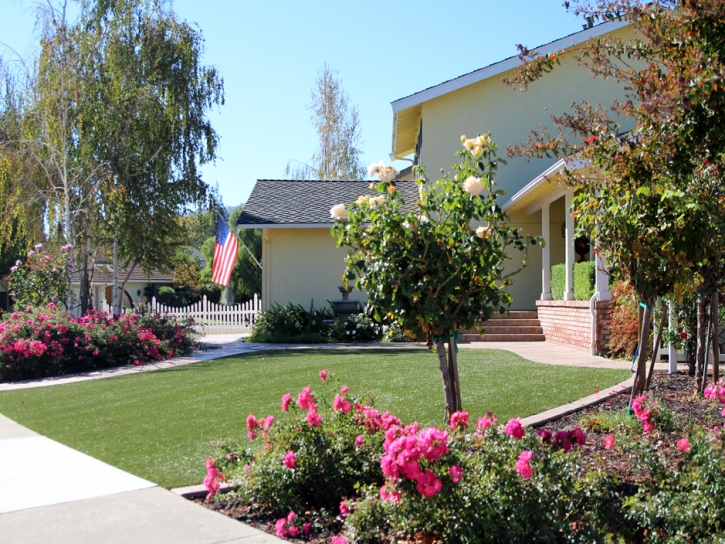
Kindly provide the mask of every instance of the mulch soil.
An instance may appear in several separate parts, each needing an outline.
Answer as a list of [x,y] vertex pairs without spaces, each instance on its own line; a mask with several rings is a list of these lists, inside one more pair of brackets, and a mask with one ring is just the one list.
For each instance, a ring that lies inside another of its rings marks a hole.
[[[646,467],[636,466],[629,454],[618,448],[606,451],[603,440],[610,432],[602,432],[600,422],[607,414],[624,413],[628,408],[630,397],[629,392],[623,392],[599,403],[541,426],[553,432],[581,427],[587,434],[587,443],[579,447],[581,463],[585,467],[608,471],[617,475],[621,487],[635,486],[649,477]],[[694,379],[684,372],[671,375],[655,373],[651,389],[652,396],[672,412],[675,424],[673,432],[662,432],[658,430],[652,435],[647,436],[647,440],[655,439],[655,446],[671,459],[674,467],[682,456],[675,446],[676,442],[696,426],[708,429],[722,428],[721,405],[695,394]],[[202,499],[195,499],[197,503],[261,530],[274,535],[277,516],[254,505],[237,505],[224,500],[210,503]],[[336,518],[317,523],[313,534],[287,540],[294,542],[329,543],[331,538],[341,531],[342,523]],[[311,512],[300,515],[306,519],[318,517]],[[415,539],[412,543],[426,541]]]

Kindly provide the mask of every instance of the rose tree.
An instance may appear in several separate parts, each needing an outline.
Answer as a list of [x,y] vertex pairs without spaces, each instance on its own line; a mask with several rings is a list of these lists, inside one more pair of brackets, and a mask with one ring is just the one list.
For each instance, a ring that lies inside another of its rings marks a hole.
[[526,251],[528,244],[536,244],[539,240],[521,234],[520,229],[509,226],[509,217],[497,203],[497,198],[505,192],[495,189],[494,174],[497,168],[495,145],[486,134],[474,139],[461,138],[465,149],[460,151],[461,163],[452,167],[453,172],[434,182],[426,180],[422,168],[417,167],[419,198],[413,203],[406,203],[396,187],[395,170],[380,163],[369,166],[370,175],[376,174],[380,181],[370,185],[376,194],[362,197],[350,205],[339,204],[331,209],[331,214],[336,220],[333,230],[339,246],[349,247],[344,281],[357,278],[356,287],[367,291],[374,318],[378,321],[397,321],[407,336],[427,343],[430,348],[435,347],[439,358],[446,403],[445,418],[462,409],[456,358],[456,339],[458,328],[472,328],[476,321],[490,319],[495,312],[503,313],[512,300],[506,289],[511,283],[510,277],[526,265],[505,272],[504,263],[511,258],[507,248]]

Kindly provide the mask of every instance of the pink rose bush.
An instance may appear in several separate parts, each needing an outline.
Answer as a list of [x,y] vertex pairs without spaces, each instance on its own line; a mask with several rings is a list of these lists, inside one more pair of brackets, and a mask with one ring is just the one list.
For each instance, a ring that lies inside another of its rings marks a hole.
[[[593,491],[586,485],[576,488],[572,468],[577,446],[586,443],[586,436],[579,428],[544,440],[535,432],[527,431],[516,418],[501,427],[492,412],[477,420],[475,429],[469,429],[469,413],[455,412],[446,427],[405,424],[390,412],[382,412],[357,397],[348,386],[340,388],[330,372],[318,391],[309,386],[283,395],[280,408],[287,414],[266,424],[272,416],[261,419],[251,414],[247,417],[247,431],[265,440],[253,452],[231,443],[219,443],[218,468],[237,489],[236,499],[271,507],[279,516],[276,526],[278,535],[289,539],[324,522],[315,512],[331,512],[344,522],[347,541],[369,541],[378,528],[372,520],[384,518],[393,532],[437,534],[448,543],[461,525],[500,536],[515,523],[548,527],[552,536],[571,529],[571,518],[564,522],[556,514],[556,505],[578,500]],[[552,488],[550,481],[561,482]],[[296,516],[290,512],[305,512]]]
[[0,322],[0,382],[44,377],[131,364],[141,365],[147,362],[161,360],[188,353],[198,344],[191,323],[167,316],[133,313],[112,317],[100,312],[92,311],[81,317],[71,317],[51,302],[41,308],[32,308],[6,315],[4,320]]

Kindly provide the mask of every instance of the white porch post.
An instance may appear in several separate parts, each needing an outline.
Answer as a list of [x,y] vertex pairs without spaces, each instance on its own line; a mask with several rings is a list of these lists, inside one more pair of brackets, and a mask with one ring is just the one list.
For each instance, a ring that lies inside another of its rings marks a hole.
[[601,258],[598,253],[595,258],[595,264],[596,269],[595,280],[595,290],[599,295],[599,301],[607,301],[611,300],[611,294],[609,290],[609,278],[608,269],[605,262]]
[[542,289],[541,300],[551,300],[552,298],[550,284],[550,241],[550,205],[548,202],[542,205],[541,213],[542,221],[542,238],[544,239],[545,245],[542,249]]
[[[668,348],[668,373],[673,374],[677,372],[678,362],[678,355],[677,350],[674,344],[670,344]],[[668,312],[668,326],[671,330],[675,330],[678,326],[674,303],[669,301]]]
[[566,241],[565,252],[566,283],[565,285],[564,300],[574,300],[573,279],[574,253],[574,220],[570,209],[573,197],[573,189],[568,189],[565,194],[565,237]]

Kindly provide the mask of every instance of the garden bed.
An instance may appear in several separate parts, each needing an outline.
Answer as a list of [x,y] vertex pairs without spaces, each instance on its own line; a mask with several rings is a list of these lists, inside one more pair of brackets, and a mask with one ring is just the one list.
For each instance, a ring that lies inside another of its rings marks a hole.
[[[534,472],[543,471],[543,462],[535,463],[543,455],[568,457],[557,470],[569,463],[577,465],[566,475],[597,479],[599,490],[592,494],[591,503],[583,502],[570,527],[575,541],[584,540],[586,531],[594,529],[627,542],[669,542],[669,534],[682,536],[677,542],[709,541],[715,534],[722,535],[722,523],[714,513],[724,498],[719,496],[712,508],[716,521],[704,521],[706,513],[695,521],[684,522],[674,513],[671,519],[662,519],[660,512],[674,510],[672,504],[677,502],[677,493],[682,493],[682,504],[691,504],[696,511],[699,491],[720,488],[723,464],[720,441],[723,419],[717,400],[694,395],[694,380],[684,372],[672,375],[656,374],[649,395],[639,399],[636,414],[627,411],[630,397],[625,393],[613,396],[596,405],[562,417],[537,429],[531,429],[521,441],[534,451]],[[309,510],[292,515],[311,523],[309,534],[302,533],[302,522],[296,521],[300,534],[284,535],[291,542],[393,542],[428,543],[448,541],[437,531],[380,531],[374,539],[353,540],[356,522],[345,524],[345,513]],[[269,533],[280,535],[280,525],[292,528],[292,521],[286,525],[272,506],[249,503],[219,495],[212,501],[197,499],[197,503]],[[480,446],[488,439],[491,449],[500,447],[501,428],[493,433],[480,432],[467,435]],[[520,533],[511,537],[510,542],[547,541]],[[571,431],[579,427],[588,435],[584,444]],[[532,446],[536,442],[549,442],[549,454]],[[624,503],[639,500],[630,513],[624,514]],[[365,504],[365,500],[358,498],[351,511]],[[403,495],[402,501],[408,500],[403,486],[397,488]],[[555,438],[558,431],[569,433],[562,439]],[[462,537],[460,542],[474,542],[478,540]],[[450,502],[439,502],[441,509],[450,506]],[[523,476],[520,457],[516,469]],[[513,499],[522,491],[514,486]],[[653,422],[653,428],[646,429],[645,421]],[[444,486],[452,484],[440,475]],[[567,440],[571,442],[562,450],[561,444]],[[471,445],[467,454],[472,455],[475,447]],[[452,429],[450,433],[452,437],[460,430]],[[708,457],[709,447],[716,455]],[[554,434],[545,436],[544,428]],[[508,424],[505,434],[512,435]],[[672,483],[665,482],[669,474]],[[690,514],[682,513],[688,521]]]

